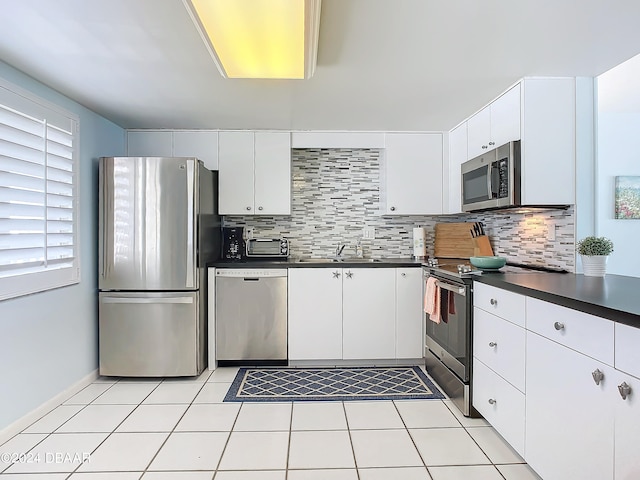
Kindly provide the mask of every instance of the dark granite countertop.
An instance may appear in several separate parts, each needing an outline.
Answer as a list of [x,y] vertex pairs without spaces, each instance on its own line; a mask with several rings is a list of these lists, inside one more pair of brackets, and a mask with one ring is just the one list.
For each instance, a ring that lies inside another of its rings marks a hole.
[[381,258],[374,261],[351,261],[348,257],[339,262],[334,262],[329,260],[325,261],[321,259],[313,259],[313,261],[300,261],[294,258],[286,259],[255,259],[236,261],[230,261],[220,260],[216,262],[212,262],[208,267],[225,268],[324,268],[328,267],[345,268],[386,268],[409,267],[418,267],[422,266],[423,261],[413,258]]
[[608,274],[603,278],[572,274],[535,272],[537,273],[484,273],[474,279],[476,281],[573,309],[636,327],[640,328],[640,278]]

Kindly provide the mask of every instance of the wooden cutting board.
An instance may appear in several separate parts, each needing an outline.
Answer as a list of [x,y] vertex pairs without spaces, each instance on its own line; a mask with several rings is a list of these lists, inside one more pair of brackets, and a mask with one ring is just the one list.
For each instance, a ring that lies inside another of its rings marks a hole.
[[474,255],[474,243],[471,234],[471,230],[474,224],[470,222],[463,222],[459,223],[435,223],[435,238],[434,253],[436,258],[468,258]]
[[479,236],[473,239],[471,232],[474,224],[470,222],[462,222],[460,223],[436,223],[435,228],[435,238],[434,253],[436,258],[468,258],[472,256],[493,256],[493,251],[487,236]]

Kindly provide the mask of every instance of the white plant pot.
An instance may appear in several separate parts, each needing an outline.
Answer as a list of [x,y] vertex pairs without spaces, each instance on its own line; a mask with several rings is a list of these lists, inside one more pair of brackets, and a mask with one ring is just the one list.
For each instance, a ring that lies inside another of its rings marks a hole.
[[606,273],[606,264],[608,257],[607,255],[595,255],[591,256],[585,255],[581,255],[582,262],[583,268],[583,272],[585,276],[599,277],[604,277]]

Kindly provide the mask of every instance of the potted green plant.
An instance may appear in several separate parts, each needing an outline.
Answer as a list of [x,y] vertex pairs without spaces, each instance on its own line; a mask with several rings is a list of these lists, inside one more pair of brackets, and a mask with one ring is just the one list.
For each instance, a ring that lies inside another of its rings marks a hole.
[[613,251],[613,243],[610,239],[603,237],[590,236],[578,241],[576,247],[577,251],[581,256],[583,268],[583,272],[585,276],[589,276],[604,277],[606,273],[606,262],[608,257]]

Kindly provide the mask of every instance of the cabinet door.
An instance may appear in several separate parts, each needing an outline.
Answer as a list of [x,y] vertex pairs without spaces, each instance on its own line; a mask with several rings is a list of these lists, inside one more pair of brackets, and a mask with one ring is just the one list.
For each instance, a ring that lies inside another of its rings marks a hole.
[[449,163],[448,204],[445,213],[453,214],[462,212],[461,199],[461,166],[467,159],[467,121],[453,130],[449,132]]
[[218,170],[218,131],[173,131],[173,152],[174,156],[183,157],[195,157],[203,161],[205,167],[211,170]]
[[219,132],[219,214],[228,214],[245,215],[254,213],[254,132]]
[[525,395],[506,381],[474,356],[473,387],[473,405],[478,411],[509,443],[520,455],[524,456],[525,450]]
[[354,268],[342,270],[344,274],[343,287],[343,359],[390,359],[395,358],[395,269],[389,268]]
[[255,214],[264,215],[289,215],[291,211],[291,147],[290,132],[255,132]]
[[[616,371],[612,391],[613,396],[612,401],[615,413],[615,480],[632,480],[640,478],[640,457],[638,453],[638,446],[640,442],[640,380],[628,374]],[[617,387],[624,383],[630,388],[630,393],[624,400]]]
[[486,153],[490,149],[489,145],[491,130],[491,124],[490,126],[491,117],[490,106],[488,106],[468,119],[467,124],[467,136],[468,140],[467,153],[467,160]]
[[127,156],[152,156],[169,157],[173,156],[172,145],[172,131],[129,131],[127,134]]
[[337,268],[293,268],[289,270],[288,285],[288,354],[290,360],[330,360],[342,358],[342,270]]
[[422,268],[397,268],[396,273],[396,310],[395,314],[396,324],[396,358],[414,359],[423,358],[423,341],[424,337],[423,328],[424,319],[422,289]]
[[521,138],[520,125],[521,100],[520,93],[520,85],[518,84],[498,98],[490,105],[491,115],[490,130],[490,136],[489,149],[496,148],[510,141],[518,140]]
[[[527,332],[526,357],[526,460],[544,480],[591,479],[605,480],[613,478],[613,462],[614,414],[610,404],[610,388],[615,388],[613,369],[589,357],[530,332]],[[597,386],[591,374],[597,369],[604,373],[604,379]]]
[[442,214],[443,140],[442,134],[436,133],[412,134],[387,134],[384,163],[384,190],[383,194],[385,204],[384,213],[394,215],[435,214]]

